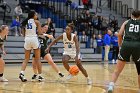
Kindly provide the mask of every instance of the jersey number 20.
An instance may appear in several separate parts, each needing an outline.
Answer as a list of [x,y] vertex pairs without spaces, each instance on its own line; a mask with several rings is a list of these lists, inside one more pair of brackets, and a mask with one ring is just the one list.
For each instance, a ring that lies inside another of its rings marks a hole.
[[139,25],[130,24],[129,31],[130,32],[139,32]]
[[28,23],[27,25],[27,29],[32,29],[32,23]]

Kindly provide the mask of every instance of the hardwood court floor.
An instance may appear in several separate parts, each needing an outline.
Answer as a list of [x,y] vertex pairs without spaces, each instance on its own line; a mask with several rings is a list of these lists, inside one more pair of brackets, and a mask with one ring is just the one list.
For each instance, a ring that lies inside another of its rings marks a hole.
[[[31,78],[33,74],[30,64],[26,70],[25,75],[28,80],[28,82],[24,83],[19,80],[18,77],[19,71],[20,73],[21,64],[6,64],[5,71],[5,77],[10,81],[8,82],[0,82],[0,93],[106,93],[107,86],[111,77],[115,65],[113,64],[106,65],[99,63],[82,63],[89,74],[93,81],[93,85],[91,86],[86,84],[86,80],[84,76],[80,72],[77,76],[73,77],[70,81],[66,82],[61,82],[58,76],[51,67],[51,66],[45,63],[43,65],[43,75],[45,78],[46,79],[45,82],[31,82]],[[134,64],[126,64],[126,65],[117,82],[116,85],[114,92],[115,93],[139,93],[137,92],[138,88],[137,77],[135,66]],[[58,64],[58,66],[63,73],[64,73],[66,77],[67,75],[68,74],[64,68],[61,64]]]

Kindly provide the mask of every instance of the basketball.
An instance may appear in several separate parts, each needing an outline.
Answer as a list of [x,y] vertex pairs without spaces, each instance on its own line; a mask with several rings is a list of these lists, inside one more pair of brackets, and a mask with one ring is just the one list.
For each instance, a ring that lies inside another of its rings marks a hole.
[[76,65],[74,66],[70,66],[69,73],[74,76],[78,74],[79,73],[79,69]]

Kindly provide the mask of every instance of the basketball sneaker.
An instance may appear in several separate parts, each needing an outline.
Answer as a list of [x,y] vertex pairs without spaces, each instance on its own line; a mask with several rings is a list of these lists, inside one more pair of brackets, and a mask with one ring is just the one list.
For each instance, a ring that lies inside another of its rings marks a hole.
[[21,73],[19,74],[19,78],[22,82],[26,82],[28,80],[23,76],[25,75]]
[[110,85],[108,89],[108,93],[113,93],[114,86],[112,86]]
[[94,84],[93,83],[92,80],[88,78],[87,80],[87,84],[90,85]]
[[74,75],[69,74],[66,78],[66,80],[70,80],[73,76]]
[[44,77],[40,76],[38,76],[38,81],[41,82],[45,80]]
[[0,82],[8,82],[8,80],[4,77],[0,77]]
[[36,81],[37,79],[37,75],[35,73],[32,77],[32,81]]
[[107,93],[113,93],[114,87],[114,83],[110,82],[109,86],[107,91],[109,92]]
[[60,78],[65,76],[61,73],[60,73],[58,74]]

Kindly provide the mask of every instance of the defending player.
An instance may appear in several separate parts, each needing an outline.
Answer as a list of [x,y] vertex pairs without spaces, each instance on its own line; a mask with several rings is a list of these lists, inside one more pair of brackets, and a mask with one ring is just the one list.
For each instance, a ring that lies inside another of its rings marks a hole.
[[[41,45],[41,49],[40,47],[41,51],[40,49],[41,55],[40,55],[44,60],[48,61],[48,62],[52,67],[58,74],[61,78],[62,77],[64,76],[60,71],[57,66],[52,59],[51,55],[50,54],[50,53],[45,52],[45,50],[47,47],[47,42],[50,37],[50,39],[54,39],[55,38],[51,35],[47,34],[45,34],[48,30],[48,25],[46,24],[42,24],[41,28],[42,26],[42,33],[45,33],[43,35],[39,35],[39,40]],[[36,63],[34,59],[35,55],[33,53],[33,61],[32,62],[34,74],[32,78],[33,81],[36,80],[38,72],[37,69]]]
[[[0,28],[0,47],[3,54],[6,55],[6,52],[4,50],[4,41],[6,40],[9,30],[8,26],[6,25],[2,25]],[[8,81],[4,76],[3,74],[4,72],[5,63],[3,59],[1,53],[0,55],[0,82],[7,82]]]
[[[131,19],[124,22],[122,25],[118,35],[118,42],[120,49],[120,54],[119,52],[117,63],[116,68],[112,76],[112,80],[109,85],[108,92],[108,93],[112,93],[113,92],[114,84],[117,80],[119,76],[119,75],[122,71],[126,63],[126,62],[130,61],[130,56],[132,56],[133,60],[135,63],[138,75],[139,90],[140,88],[140,11],[136,10],[134,11],[133,11],[131,15]],[[123,39],[122,37],[123,34]]]

